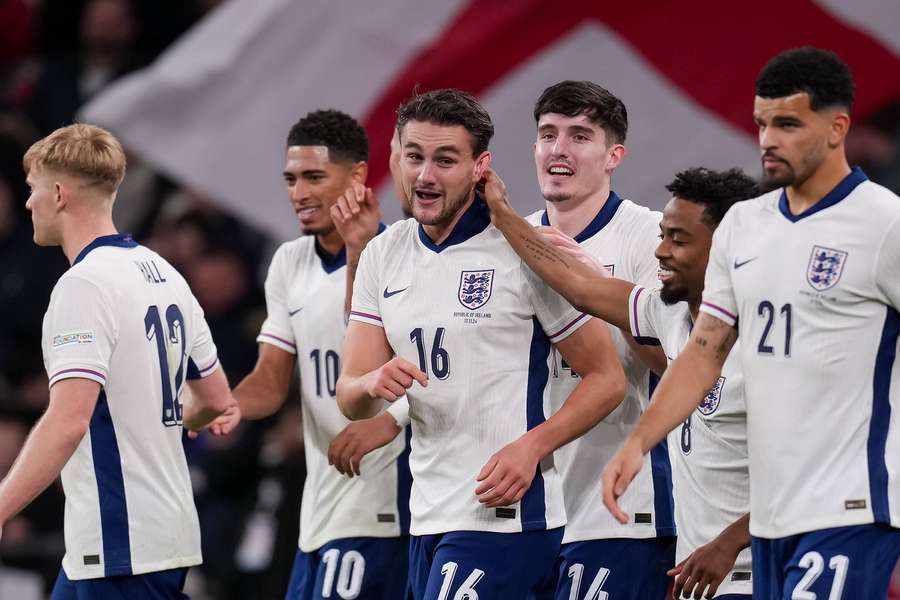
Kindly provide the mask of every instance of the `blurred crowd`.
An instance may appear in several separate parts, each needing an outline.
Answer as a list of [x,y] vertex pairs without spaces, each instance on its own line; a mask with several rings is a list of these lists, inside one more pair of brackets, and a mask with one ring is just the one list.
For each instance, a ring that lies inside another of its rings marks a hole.
[[[117,78],[148,64],[170,43],[218,3],[211,0],[0,0],[0,478],[9,470],[29,430],[47,404],[49,396],[40,347],[42,317],[55,281],[69,267],[60,249],[34,246],[21,158],[28,145],[58,127],[73,122],[79,106]],[[304,465],[298,402],[289,403],[281,413],[265,421],[246,426],[224,439],[207,436],[185,442],[203,531],[204,567],[193,570],[189,585],[193,598],[277,598],[283,594],[296,548]],[[265,314],[262,280],[275,243],[219,209],[208,199],[165,178],[141,163],[140,157],[129,152],[128,175],[120,191],[115,212],[117,227],[163,255],[184,274],[204,310],[229,378],[234,385],[253,368],[257,351],[255,338]],[[57,483],[4,529],[0,545],[0,598],[44,598],[57,575],[63,550],[63,494]]]
[[[0,0],[0,478],[8,471],[29,430],[46,405],[49,396],[40,347],[42,317],[54,283],[68,266],[60,249],[34,246],[20,157],[34,140],[75,119],[78,107],[118,77],[147,65],[168,45],[219,2],[212,0]],[[219,440],[206,436],[186,443],[203,534],[204,566],[193,570],[188,590],[194,598],[279,598],[283,593],[296,547],[300,498],[304,467],[298,402],[288,402],[280,413]],[[128,171],[115,208],[117,226],[162,254],[186,276],[206,315],[231,382],[236,383],[253,368],[257,353],[255,338],[265,314],[262,284],[274,242],[216,207],[216,203],[154,171],[130,153]],[[63,496],[57,483],[4,529],[0,545],[0,598],[42,598],[57,576],[62,553]],[[855,124],[847,145],[851,164],[860,164],[872,179],[900,192],[900,101],[865,122]]]

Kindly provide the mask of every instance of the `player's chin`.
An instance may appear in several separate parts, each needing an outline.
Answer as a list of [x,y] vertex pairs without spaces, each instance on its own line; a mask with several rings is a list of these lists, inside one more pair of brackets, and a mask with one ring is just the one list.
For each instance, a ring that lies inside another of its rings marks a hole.
[[678,282],[676,276],[671,276],[664,281],[661,281],[660,298],[665,304],[669,305],[688,300],[688,292],[687,287]]
[[412,212],[415,219],[420,223],[424,225],[437,225],[441,223],[444,214],[443,207],[443,202],[439,201],[426,207],[421,206],[418,202],[414,202],[412,208]]
[[324,223],[300,223],[302,235],[324,235],[330,233],[334,228],[333,222]]
[[795,178],[793,171],[785,166],[779,166],[772,168],[764,168],[761,184],[763,188],[768,191],[788,186],[794,182]]

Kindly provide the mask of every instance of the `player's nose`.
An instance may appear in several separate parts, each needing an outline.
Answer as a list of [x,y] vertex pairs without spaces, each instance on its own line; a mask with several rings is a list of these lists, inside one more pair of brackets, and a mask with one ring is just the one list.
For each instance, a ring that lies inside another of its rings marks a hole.
[[420,183],[428,183],[435,182],[435,165],[430,161],[425,161],[418,173],[416,180]]
[[289,195],[292,202],[300,202],[310,196],[310,191],[311,187],[301,181],[297,181],[289,190]]

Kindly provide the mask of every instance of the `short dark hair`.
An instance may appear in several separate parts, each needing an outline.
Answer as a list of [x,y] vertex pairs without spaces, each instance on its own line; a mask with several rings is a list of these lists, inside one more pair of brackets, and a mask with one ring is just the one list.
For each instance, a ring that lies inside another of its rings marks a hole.
[[805,93],[809,95],[811,109],[817,111],[826,107],[840,106],[850,110],[854,100],[854,83],[849,68],[835,53],[810,46],[805,46],[782,52],[774,57],[763,68],[756,79],[756,96],[763,98],[780,98],[799,93]]
[[494,133],[494,128],[489,114],[484,108],[472,95],[457,89],[448,88],[431,91],[416,95],[397,109],[397,128],[399,132],[410,121],[425,122],[442,126],[463,126],[473,138],[473,156],[477,156],[487,150]]
[[354,162],[367,161],[369,156],[368,140],[364,129],[354,118],[338,110],[330,109],[326,110],[317,110],[309,113],[292,126],[287,137],[287,146],[324,146],[328,148],[330,162]]
[[724,171],[716,171],[700,167],[695,167],[676,173],[674,180],[665,187],[675,197],[704,206],[704,221],[713,229],[718,226],[727,211],[734,203],[760,195],[757,183],[740,169],[735,168]]
[[534,108],[534,117],[536,124],[542,115],[549,113],[556,113],[571,117],[585,115],[593,122],[604,129],[609,142],[624,144],[628,127],[627,111],[623,102],[606,89],[590,81],[580,81],[566,80],[546,88],[537,101]]

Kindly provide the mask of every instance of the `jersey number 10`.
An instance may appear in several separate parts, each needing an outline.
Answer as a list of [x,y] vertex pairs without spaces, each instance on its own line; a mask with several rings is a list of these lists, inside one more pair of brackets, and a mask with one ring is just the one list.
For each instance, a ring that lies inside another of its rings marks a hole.
[[[156,339],[156,347],[158,354],[160,370],[162,398],[162,422],[167,428],[181,424],[183,415],[181,402],[178,400],[184,379],[185,366],[187,354],[185,344],[186,335],[183,315],[178,305],[172,304],[167,307],[165,311],[166,326],[164,330],[159,309],[156,305],[149,306],[144,318],[145,332],[148,340]],[[170,345],[180,344],[180,351],[178,365],[174,380],[174,389],[170,375],[168,353]]]

